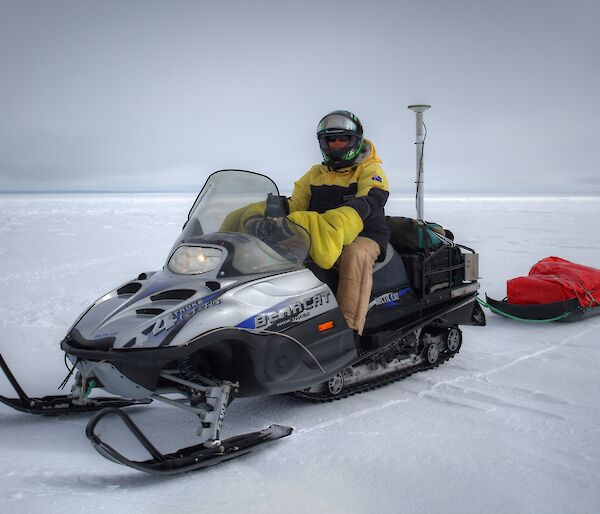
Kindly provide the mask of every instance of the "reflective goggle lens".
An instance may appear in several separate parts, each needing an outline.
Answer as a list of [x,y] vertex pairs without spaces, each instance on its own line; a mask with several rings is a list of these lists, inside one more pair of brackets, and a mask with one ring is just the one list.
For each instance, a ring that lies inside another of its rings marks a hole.
[[341,135],[337,136],[331,135],[333,136],[326,136],[325,138],[328,143],[331,143],[337,141],[335,140],[342,142],[347,142],[349,141],[351,136],[347,135]]
[[317,128],[317,133],[325,130],[334,129],[356,131],[357,127],[355,123],[349,119],[343,116],[339,115],[332,115],[324,118],[319,124]]

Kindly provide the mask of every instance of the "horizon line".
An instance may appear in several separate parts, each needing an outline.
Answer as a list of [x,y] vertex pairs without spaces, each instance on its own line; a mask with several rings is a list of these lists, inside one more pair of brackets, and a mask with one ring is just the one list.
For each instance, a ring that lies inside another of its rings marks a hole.
[[[549,189],[550,190],[538,191],[529,190],[519,191],[464,190],[463,191],[455,190],[448,191],[438,190],[429,190],[425,195],[438,196],[467,196],[492,197],[496,196],[509,197],[516,197],[520,198],[525,197],[539,196],[550,197],[600,197],[600,189],[589,191],[581,191],[569,190],[560,192]],[[0,190],[0,195],[6,196],[15,195],[32,195],[91,194],[176,194],[180,195],[187,194],[198,194],[200,190],[98,190],[86,189],[84,190],[24,190],[4,191]],[[415,195],[413,190],[390,190],[390,196],[400,194],[410,197]],[[281,194],[287,196],[291,196],[291,191],[282,190]]]

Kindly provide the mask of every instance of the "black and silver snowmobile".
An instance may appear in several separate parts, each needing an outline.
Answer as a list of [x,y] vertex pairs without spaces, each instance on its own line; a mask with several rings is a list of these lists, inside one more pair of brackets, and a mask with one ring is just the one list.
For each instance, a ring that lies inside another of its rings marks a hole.
[[[307,259],[310,242],[307,232],[286,221],[283,203],[275,184],[265,175],[236,170],[222,170],[211,175],[192,206],[182,232],[175,243],[162,270],[143,273],[99,298],[77,319],[60,345],[72,365],[73,384],[70,395],[29,398],[0,356],[0,363],[19,398],[0,397],[2,402],[21,411],[45,415],[98,410],[85,431],[96,450],[109,459],[149,473],[172,474],[205,467],[246,454],[258,445],[290,435],[292,428],[274,425],[264,430],[220,441],[220,433],[227,406],[235,398],[288,393],[313,401],[327,401],[342,398],[434,366],[456,355],[462,343],[460,324],[485,325],[485,317],[477,303],[477,255],[471,250],[446,239],[435,249],[401,254],[390,245],[384,261],[375,265],[373,291],[364,335],[359,338],[347,326],[335,299],[336,270],[322,271]],[[120,407],[159,400],[199,416],[198,444],[169,454],[161,453]],[[97,422],[108,416],[119,416],[150,455],[145,461],[130,460],[97,435]],[[232,219],[257,205],[261,214],[250,230],[232,230]],[[95,389],[101,389],[115,396],[95,397]]]

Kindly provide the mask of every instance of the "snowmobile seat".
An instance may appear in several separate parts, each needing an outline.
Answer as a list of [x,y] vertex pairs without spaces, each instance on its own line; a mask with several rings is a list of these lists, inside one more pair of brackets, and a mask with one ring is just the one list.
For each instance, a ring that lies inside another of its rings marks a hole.
[[[410,284],[409,276],[402,258],[394,248],[388,243],[385,260],[375,263],[373,270],[373,279],[372,296],[378,293],[389,291],[396,287],[406,286]],[[339,276],[338,270],[336,266],[326,270],[319,267],[313,262],[309,260],[305,264],[320,280],[328,285],[332,291],[337,291]]]
[[400,255],[394,249],[390,243],[388,243],[385,259],[381,262],[376,263],[373,270],[373,279],[372,296],[398,288],[404,287],[410,284],[409,276],[405,265]]

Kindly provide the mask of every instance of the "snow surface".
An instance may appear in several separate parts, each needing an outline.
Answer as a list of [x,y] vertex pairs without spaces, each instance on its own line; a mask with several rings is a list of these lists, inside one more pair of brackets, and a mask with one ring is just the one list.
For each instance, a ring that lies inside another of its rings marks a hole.
[[[600,511],[600,336],[600,316],[571,324],[522,325],[488,313],[488,327],[465,327],[462,352],[443,366],[379,389],[330,404],[311,405],[287,396],[236,400],[227,412],[225,436],[263,428],[274,422],[295,427],[293,435],[234,461],[204,471],[168,478],[156,478],[107,461],[95,452],[83,434],[89,416],[35,417],[0,406],[0,512],[259,512],[395,513],[406,512],[449,513],[555,513]],[[58,344],[76,317],[92,300],[141,272],[160,268],[187,215],[194,196],[186,194],[90,195],[0,195],[0,350],[29,395],[53,394],[66,373]],[[599,222],[600,198],[432,198],[426,199],[426,217],[454,230],[457,240],[480,251],[482,291],[497,299],[505,295],[505,279],[526,274],[533,263],[550,254],[600,268]],[[163,451],[194,443],[195,417],[167,406],[154,405],[133,410],[133,415]],[[387,213],[411,216],[415,211],[413,198],[391,198]],[[0,377],[0,394],[15,396],[6,380]]]

